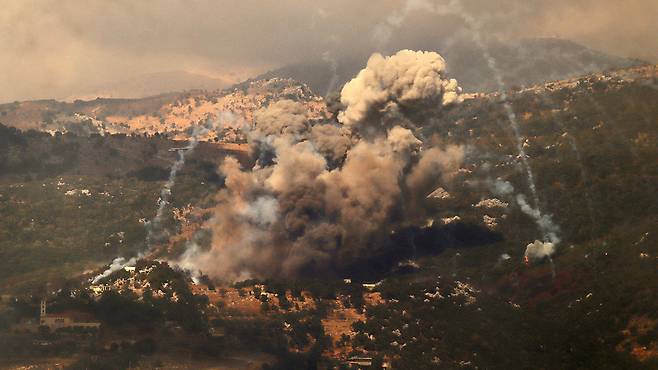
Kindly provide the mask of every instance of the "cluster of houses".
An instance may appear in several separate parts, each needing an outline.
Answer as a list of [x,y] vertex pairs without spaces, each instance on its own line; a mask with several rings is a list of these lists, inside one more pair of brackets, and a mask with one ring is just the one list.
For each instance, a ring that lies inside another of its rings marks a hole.
[[[142,294],[143,290],[150,287],[150,282],[141,280],[138,275],[145,275],[152,271],[154,267],[150,266],[146,267],[137,271],[135,266],[123,266],[124,271],[128,272],[130,276],[123,278],[118,278],[112,282],[93,284],[88,287],[89,291],[97,298],[101,296],[105,292],[114,290],[118,291],[126,289]],[[156,290],[154,293],[155,296],[164,295],[164,292],[160,292]]]

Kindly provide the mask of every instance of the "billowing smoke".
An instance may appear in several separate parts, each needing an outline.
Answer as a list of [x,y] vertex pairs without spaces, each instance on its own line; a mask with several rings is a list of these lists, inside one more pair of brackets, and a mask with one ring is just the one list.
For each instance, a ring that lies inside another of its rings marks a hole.
[[348,128],[336,125],[326,124],[313,126],[311,130],[311,138],[317,150],[333,164],[338,163],[343,160],[352,143],[351,133]]
[[420,194],[417,195],[421,196],[426,195],[426,190],[433,190],[432,186],[438,176],[446,180],[458,170],[462,162],[465,155],[463,146],[453,145],[448,145],[445,149],[435,148],[431,148],[423,152],[418,163],[413,169],[406,179],[407,186],[411,189],[418,190]]
[[302,133],[306,133],[308,128],[307,123],[308,118],[306,109],[304,105],[298,102],[284,99],[270,104],[267,108],[256,111],[254,117],[256,123],[254,133],[258,137],[275,137],[273,136],[286,137],[288,136],[299,137]]
[[352,126],[365,122],[370,114],[385,111],[396,111],[402,108],[415,106],[419,102],[428,103],[436,107],[443,106],[461,101],[460,90],[456,80],[445,78],[446,61],[437,53],[421,51],[402,50],[390,57],[385,57],[377,53],[372,55],[367,62],[367,67],[360,71],[358,75],[344,86],[341,92],[341,102],[345,105],[346,109],[338,115],[338,120],[345,125]]
[[542,260],[545,258],[550,258],[555,252],[555,245],[550,242],[544,242],[537,240],[536,241],[527,245],[526,250],[524,256],[528,261],[537,261]]
[[[225,179],[225,186],[217,195],[218,203],[211,224],[213,239],[209,251],[192,245],[178,262],[184,268],[200,270],[217,279],[229,280],[278,275],[292,276],[308,273],[334,272],[358,259],[370,255],[395,230],[418,220],[424,224],[427,218],[418,216],[419,209],[406,206],[409,200],[424,200],[429,193],[448,179],[459,166],[464,156],[463,148],[455,146],[440,148],[420,140],[416,128],[420,124],[404,114],[403,109],[419,103],[439,110],[448,104],[460,101],[458,82],[444,78],[445,63],[437,53],[404,51],[388,58],[374,54],[365,69],[343,89],[340,97],[345,109],[339,113],[339,122],[310,122],[303,104],[286,100],[275,102],[254,114],[255,121],[247,134],[255,159],[253,168],[242,168],[236,159],[226,158],[218,170]],[[391,117],[389,111],[395,111],[400,124],[372,124]]]

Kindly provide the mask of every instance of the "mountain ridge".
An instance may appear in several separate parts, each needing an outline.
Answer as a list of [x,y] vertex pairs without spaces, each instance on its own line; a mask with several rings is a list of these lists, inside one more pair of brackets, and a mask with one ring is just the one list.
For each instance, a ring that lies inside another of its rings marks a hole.
[[[537,84],[545,81],[569,78],[585,74],[603,71],[612,68],[623,68],[646,63],[646,62],[609,55],[586,47],[568,40],[553,38],[524,39],[516,43],[505,44],[501,43],[492,43],[485,46],[493,59],[505,85],[509,87],[521,85],[525,86]],[[269,71],[254,78],[254,80],[274,77],[291,78],[307,83],[315,93],[323,95],[337,89],[354,76],[365,65],[369,55],[353,55],[332,60],[328,58],[291,64]],[[474,44],[456,43],[452,45],[427,45],[419,49],[436,51],[446,59],[448,74],[459,81],[461,87],[468,92],[491,92],[499,89],[496,79],[483,53]]]

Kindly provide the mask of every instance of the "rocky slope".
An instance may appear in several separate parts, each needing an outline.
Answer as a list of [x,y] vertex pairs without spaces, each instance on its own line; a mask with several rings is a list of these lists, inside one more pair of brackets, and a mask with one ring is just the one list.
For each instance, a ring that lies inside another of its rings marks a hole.
[[209,130],[198,135],[198,139],[204,141],[226,142],[237,143],[245,141],[237,132],[240,126],[251,124],[254,112],[272,101],[287,99],[298,101],[304,104],[308,111],[310,119],[321,119],[327,116],[326,107],[322,99],[317,97],[304,85],[289,79],[274,78],[240,84],[234,88],[226,90],[175,93],[140,99],[100,99],[68,103],[51,100],[19,102],[0,105],[0,122],[8,126],[17,128],[24,131],[32,129],[51,133],[59,132],[87,136],[91,134],[110,134],[151,135],[159,133],[173,139],[181,140],[190,139],[197,125],[209,123]]

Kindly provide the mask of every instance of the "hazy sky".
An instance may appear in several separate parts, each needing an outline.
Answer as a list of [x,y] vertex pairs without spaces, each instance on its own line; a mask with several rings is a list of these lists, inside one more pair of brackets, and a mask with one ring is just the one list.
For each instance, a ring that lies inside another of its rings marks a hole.
[[[421,44],[426,40],[449,39],[456,34],[473,31],[474,24],[479,28],[477,32],[485,38],[561,37],[616,55],[658,61],[658,1],[654,0],[405,0],[238,0],[233,1],[207,0],[0,0],[0,102],[48,97],[63,98],[77,96],[92,87],[146,73],[181,70],[204,74],[234,82],[271,68],[302,59],[321,57],[324,53],[335,56],[373,50],[390,50]],[[464,22],[464,16],[473,18],[474,22]]]

